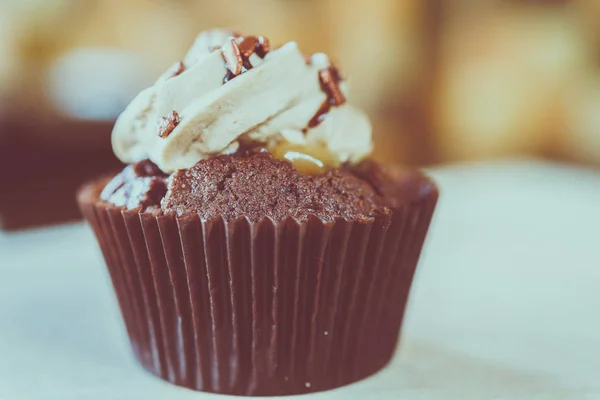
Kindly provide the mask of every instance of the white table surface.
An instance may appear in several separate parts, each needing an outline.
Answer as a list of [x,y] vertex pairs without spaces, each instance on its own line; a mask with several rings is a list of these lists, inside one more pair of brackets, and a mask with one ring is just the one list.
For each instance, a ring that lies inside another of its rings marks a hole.
[[[301,397],[308,400],[421,399],[600,399],[600,173],[526,161],[511,161],[488,164],[461,165],[433,171],[443,193],[413,286],[400,348],[392,365],[372,378],[339,390]],[[199,400],[228,398],[193,392],[167,384],[146,374],[133,360],[103,263],[90,231],[80,224],[10,234],[0,233],[0,400],[95,400],[144,399]]]

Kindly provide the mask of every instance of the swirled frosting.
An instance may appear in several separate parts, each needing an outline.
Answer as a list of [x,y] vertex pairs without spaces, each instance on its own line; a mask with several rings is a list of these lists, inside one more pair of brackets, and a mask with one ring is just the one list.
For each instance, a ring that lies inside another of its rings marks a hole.
[[149,88],[141,92],[118,118],[112,136],[114,152],[122,161],[128,163],[151,159],[164,173],[192,167],[200,160],[236,152],[241,142],[257,142],[269,149],[286,148],[295,149],[295,154],[310,156],[312,148],[326,151],[332,164],[357,163],[372,152],[371,125],[366,115],[346,102],[347,85],[336,68],[325,54],[318,53],[306,58],[294,41],[272,50],[268,41],[265,37],[243,36],[224,30],[210,30],[200,34],[184,59],[176,63]]

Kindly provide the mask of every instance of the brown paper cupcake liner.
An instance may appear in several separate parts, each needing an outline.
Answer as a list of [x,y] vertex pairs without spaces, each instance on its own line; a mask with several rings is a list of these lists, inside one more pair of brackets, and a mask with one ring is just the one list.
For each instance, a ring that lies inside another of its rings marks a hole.
[[393,210],[392,215],[379,215],[371,222],[338,220],[328,223],[312,217],[305,222],[290,219],[277,223],[267,219],[254,223],[244,219],[203,221],[196,215],[182,217],[168,216],[110,206],[84,195],[80,195],[80,206],[97,237],[111,277],[135,355],[148,371],[172,383],[201,391],[239,395],[292,395],[331,389],[363,379],[384,367],[394,353],[414,272],[437,199],[437,192],[432,190],[418,202]]

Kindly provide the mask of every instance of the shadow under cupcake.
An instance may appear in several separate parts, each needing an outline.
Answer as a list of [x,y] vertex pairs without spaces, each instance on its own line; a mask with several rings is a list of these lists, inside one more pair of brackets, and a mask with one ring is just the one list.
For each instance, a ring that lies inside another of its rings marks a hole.
[[82,188],[78,196],[80,208],[94,230],[106,261],[135,355],[146,369],[169,382],[196,390],[235,395],[292,395],[331,389],[363,379],[384,367],[395,351],[410,286],[438,195],[435,185],[419,171],[381,166],[367,159],[372,147],[370,125],[364,116],[345,102],[345,84],[338,71],[322,53],[306,58],[292,42],[273,51],[264,37],[240,36],[230,31],[202,32],[183,61],[176,64],[149,89],[136,98],[116,123],[112,142],[117,156],[129,164],[117,177],[99,180]]

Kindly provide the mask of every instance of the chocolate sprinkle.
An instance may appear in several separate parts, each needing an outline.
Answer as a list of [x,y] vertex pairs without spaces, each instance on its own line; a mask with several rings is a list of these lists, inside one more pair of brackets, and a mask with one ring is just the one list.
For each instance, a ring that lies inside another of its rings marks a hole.
[[244,73],[253,68],[249,58],[256,53],[260,58],[264,58],[271,48],[269,40],[263,36],[246,36],[244,37],[232,38],[224,45],[222,50],[227,69],[227,73],[222,83],[226,83],[230,80]]
[[239,75],[242,71],[243,61],[240,49],[235,39],[231,37],[223,47],[222,54],[228,70],[235,76]]
[[[341,90],[339,84],[342,79],[342,77],[338,69],[333,64],[329,67],[319,71],[319,77],[321,89],[327,96],[326,100],[321,105],[315,114],[308,123],[308,128],[314,128],[320,124],[333,106],[338,106],[342,105],[347,101]],[[308,129],[302,130],[305,134],[308,130]]]
[[173,110],[165,117],[161,118],[158,124],[158,133],[159,137],[164,138],[168,137],[170,134],[176,127],[179,124],[180,120],[179,114]]
[[267,38],[263,36],[259,36],[257,39],[258,41],[256,45],[255,50],[256,54],[261,58],[264,58],[266,55],[271,49],[270,42]]
[[334,66],[329,66],[331,67],[319,71],[319,77],[320,81],[321,89],[327,94],[329,103],[334,106],[339,106],[345,103],[346,100],[339,86],[340,78],[341,78],[337,70]]
[[242,39],[238,44],[241,54],[242,57],[247,59],[256,51],[256,47],[258,44],[258,40],[256,37],[252,36],[247,36]]

